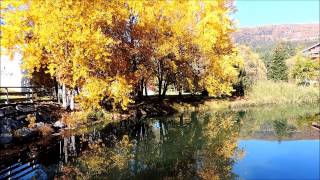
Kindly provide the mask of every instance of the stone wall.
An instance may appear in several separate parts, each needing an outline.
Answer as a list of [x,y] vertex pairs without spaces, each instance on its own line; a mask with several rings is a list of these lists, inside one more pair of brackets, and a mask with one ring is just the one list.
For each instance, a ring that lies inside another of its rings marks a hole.
[[0,144],[3,144],[11,142],[14,136],[15,132],[20,132],[22,136],[26,135],[27,137],[28,133],[28,132],[32,132],[30,130],[26,129],[29,123],[27,120],[27,116],[30,114],[37,118],[35,123],[45,122],[43,123],[51,123],[53,122],[55,118],[50,114],[50,109],[45,107],[45,106],[40,105],[26,104],[23,105],[20,104],[16,105],[11,105],[0,108]]

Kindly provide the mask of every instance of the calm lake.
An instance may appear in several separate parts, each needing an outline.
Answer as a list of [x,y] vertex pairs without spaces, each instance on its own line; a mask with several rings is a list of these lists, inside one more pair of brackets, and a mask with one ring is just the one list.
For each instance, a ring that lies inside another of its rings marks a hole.
[[51,179],[55,178],[77,179],[256,179],[260,180],[271,179],[282,179],[286,180],[295,179],[303,180],[320,179],[319,155],[320,149],[320,132],[311,127],[311,123],[320,121],[318,107],[310,106],[289,106],[283,107],[250,108],[245,110],[233,111],[228,110],[222,111],[199,111],[179,113],[174,116],[107,123],[102,123],[86,128],[66,133],[61,137],[56,137],[48,139],[39,139],[26,145],[19,144],[0,151],[2,153],[12,151],[11,155],[0,160],[0,179],[29,179],[33,177],[37,179]]

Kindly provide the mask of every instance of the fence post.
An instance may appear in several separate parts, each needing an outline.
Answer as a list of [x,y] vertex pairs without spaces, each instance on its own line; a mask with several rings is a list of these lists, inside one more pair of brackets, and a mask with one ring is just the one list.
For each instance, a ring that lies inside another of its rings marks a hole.
[[30,88],[31,92],[31,101],[33,104],[33,90],[34,89]]
[[8,89],[9,88],[5,88],[6,92],[6,104],[9,104]]

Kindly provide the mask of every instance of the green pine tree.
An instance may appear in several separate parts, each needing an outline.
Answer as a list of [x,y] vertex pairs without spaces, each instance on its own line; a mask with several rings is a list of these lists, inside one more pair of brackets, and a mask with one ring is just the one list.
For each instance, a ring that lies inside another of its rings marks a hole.
[[287,59],[294,55],[294,48],[287,43],[279,43],[275,49],[273,50],[272,55],[269,62],[269,65],[267,66],[268,70],[268,78],[273,80],[280,81],[278,80],[287,81],[288,79],[288,69],[286,65],[286,59]]

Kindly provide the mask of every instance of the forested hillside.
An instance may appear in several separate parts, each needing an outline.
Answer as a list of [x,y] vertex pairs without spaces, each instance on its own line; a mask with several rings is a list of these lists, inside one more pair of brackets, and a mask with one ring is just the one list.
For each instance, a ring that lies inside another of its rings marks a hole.
[[273,48],[279,41],[283,41],[290,42],[293,46],[297,47],[304,48],[313,44],[319,41],[319,24],[285,24],[281,25],[272,25],[264,26],[249,28],[242,28],[233,35],[234,40],[236,43],[248,45],[254,49],[258,52],[268,51]]

